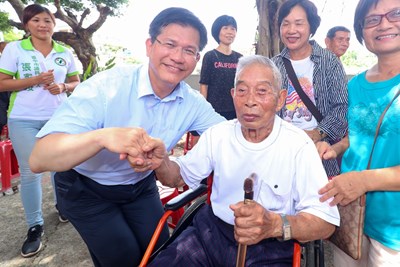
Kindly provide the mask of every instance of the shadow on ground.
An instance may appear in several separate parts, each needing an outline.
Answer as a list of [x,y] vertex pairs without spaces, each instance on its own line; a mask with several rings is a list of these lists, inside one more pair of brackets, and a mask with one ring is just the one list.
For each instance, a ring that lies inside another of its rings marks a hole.
[[[4,196],[0,194],[0,267],[44,266],[49,267],[57,267],[61,266],[66,267],[92,267],[93,264],[86,246],[77,232],[70,223],[60,223],[54,205],[53,192],[49,173],[46,172],[42,180],[43,198],[44,234],[42,240],[44,248],[40,253],[33,257],[29,258],[24,258],[20,256],[20,250],[27,234],[27,226],[25,222],[23,209],[21,201],[21,196],[19,192],[10,195]],[[18,181],[19,177],[14,180]]]

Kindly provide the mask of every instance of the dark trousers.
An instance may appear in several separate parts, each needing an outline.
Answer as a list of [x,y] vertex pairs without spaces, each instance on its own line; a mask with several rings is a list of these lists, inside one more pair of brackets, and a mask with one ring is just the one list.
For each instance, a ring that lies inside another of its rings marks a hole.
[[[180,266],[184,267],[191,266],[235,266],[238,248],[237,243],[234,238],[234,229],[232,225],[227,224],[214,215],[210,205],[204,205],[198,212],[193,221],[193,225],[189,227],[179,235],[180,236],[164,250],[148,265],[149,267],[170,266]],[[274,239],[266,239],[255,245],[247,246],[246,261],[245,266],[254,266],[287,267],[292,266],[292,261],[294,246],[293,240],[281,242]]]
[[9,102],[10,92],[0,92],[0,133],[3,126],[7,124],[7,111],[9,104]]
[[[123,185],[107,186],[97,183],[73,170],[55,173],[55,183],[59,209],[69,220],[79,233],[90,251],[95,266],[109,267],[138,266],[159,220],[164,213],[153,173],[135,185]],[[167,240],[169,236],[168,229],[166,226],[157,247]]]

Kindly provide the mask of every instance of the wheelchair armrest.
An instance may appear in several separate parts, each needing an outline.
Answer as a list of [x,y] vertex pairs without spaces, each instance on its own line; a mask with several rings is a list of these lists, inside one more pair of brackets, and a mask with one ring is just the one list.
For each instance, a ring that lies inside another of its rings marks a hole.
[[164,207],[164,210],[170,210],[175,211],[184,206],[188,203],[206,193],[207,193],[207,185],[201,184],[195,189],[189,189],[175,197],[166,203]]

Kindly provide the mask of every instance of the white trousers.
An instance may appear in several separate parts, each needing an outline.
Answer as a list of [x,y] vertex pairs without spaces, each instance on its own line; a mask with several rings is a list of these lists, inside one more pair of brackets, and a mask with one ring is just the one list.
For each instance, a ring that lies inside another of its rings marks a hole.
[[387,247],[375,240],[368,237],[364,235],[363,237],[361,258],[359,260],[355,260],[349,256],[333,244],[333,248],[334,266],[337,267],[391,267],[400,266],[400,251],[396,251]]

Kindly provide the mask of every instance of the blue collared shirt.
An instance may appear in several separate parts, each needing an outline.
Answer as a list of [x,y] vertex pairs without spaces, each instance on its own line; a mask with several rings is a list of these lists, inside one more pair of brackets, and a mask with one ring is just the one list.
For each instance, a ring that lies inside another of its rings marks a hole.
[[[38,139],[50,133],[61,132],[75,134],[110,127],[140,127],[146,130],[149,135],[163,140],[168,150],[171,150],[186,132],[195,130],[201,133],[211,126],[225,120],[222,116],[216,113],[210,104],[196,91],[184,82],[179,83],[173,92],[162,100],[154,94],[149,78],[147,65],[141,66],[135,66],[115,67],[109,70],[101,72],[92,78],[80,84],[64,104],[59,108],[51,119],[37,135]],[[134,184],[146,177],[149,173],[135,173],[126,160],[119,160],[119,154],[104,149],[93,157],[74,168],[78,172],[93,179],[98,183],[107,185],[128,184]]]

